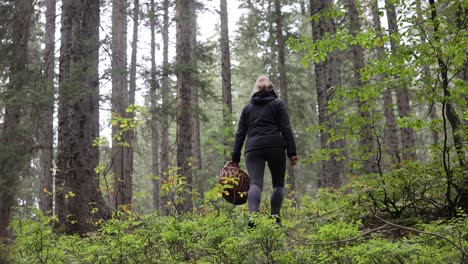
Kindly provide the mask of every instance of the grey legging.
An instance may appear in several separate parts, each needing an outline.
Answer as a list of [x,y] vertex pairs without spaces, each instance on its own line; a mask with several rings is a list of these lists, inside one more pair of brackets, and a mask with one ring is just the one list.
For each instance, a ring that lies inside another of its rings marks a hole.
[[265,162],[267,162],[272,176],[273,190],[271,198],[271,215],[279,215],[283,199],[286,162],[286,157],[284,148],[266,148],[264,149],[253,150],[245,153],[245,160],[250,179],[251,179],[250,188],[248,194],[248,204],[250,212],[258,212],[261,199],[261,192],[263,188],[264,173],[265,167]]

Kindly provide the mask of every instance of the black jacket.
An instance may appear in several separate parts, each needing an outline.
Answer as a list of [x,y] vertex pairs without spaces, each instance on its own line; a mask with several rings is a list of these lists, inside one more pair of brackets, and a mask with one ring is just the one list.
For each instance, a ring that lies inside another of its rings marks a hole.
[[261,91],[253,95],[250,103],[243,108],[239,122],[232,154],[232,161],[240,162],[241,151],[246,135],[247,139],[245,149],[245,153],[256,149],[260,149],[278,147],[286,147],[288,157],[296,156],[296,147],[291,128],[289,117],[284,103],[278,99],[274,91],[267,92]]

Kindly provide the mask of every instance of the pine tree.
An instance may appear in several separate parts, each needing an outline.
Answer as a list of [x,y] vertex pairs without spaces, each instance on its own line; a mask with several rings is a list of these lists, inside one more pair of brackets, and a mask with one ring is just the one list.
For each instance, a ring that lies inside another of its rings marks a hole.
[[[385,119],[386,123],[386,145],[386,152],[391,156],[394,163],[400,162],[401,157],[399,149],[398,132],[396,122],[396,118],[394,112],[394,108],[392,90],[388,88],[384,88],[383,94],[384,114]],[[374,29],[377,33],[382,43],[384,43],[382,28],[380,18],[380,11],[377,0],[371,0],[371,9]],[[378,59],[385,59],[385,49],[383,45],[377,46],[377,55]],[[377,79],[382,82],[386,76],[382,73]]]
[[[390,45],[391,51],[393,56],[398,56],[397,47],[398,46],[397,39],[398,31],[397,16],[395,6],[393,1],[386,0],[385,5],[390,37]],[[416,157],[414,149],[414,133],[412,127],[404,127],[400,129],[401,133],[402,158],[406,160],[409,159],[414,160]],[[409,93],[408,89],[405,85],[404,87],[398,87],[396,90],[397,100],[397,104],[400,117],[408,117],[410,114],[410,104]],[[395,80],[399,76],[394,76]]]
[[[285,38],[283,32],[283,25],[284,21],[283,16],[281,9],[281,5],[280,0],[274,0],[275,10],[276,36],[277,40],[278,60],[277,67],[278,65],[278,78],[280,89],[280,97],[284,104],[288,112],[290,112],[288,92],[288,84],[286,64],[285,45]],[[296,190],[296,178],[293,167],[287,162],[287,169],[288,173],[287,182],[290,187],[291,198],[293,198],[297,203]]]
[[[431,83],[432,76],[431,72],[430,67],[427,63],[423,67],[423,75],[422,77],[425,90],[430,91],[432,90]],[[429,109],[429,116],[432,121],[436,121],[438,119],[437,108],[436,104],[435,104],[434,100],[431,100],[428,105]],[[416,3],[416,10],[418,19],[422,21],[424,19],[422,13],[421,0],[418,0],[414,3]],[[434,130],[432,132],[432,137],[434,145],[437,145],[439,142],[439,135],[438,131]],[[421,36],[420,37],[421,44],[424,45],[427,41],[424,31],[420,29],[419,32]]]
[[230,47],[228,24],[228,19],[227,0],[220,0],[220,10],[221,32],[220,44],[221,58],[221,68],[222,84],[223,106],[223,138],[224,154],[225,160],[230,160],[230,151],[232,148],[232,141],[231,143],[227,140],[232,137],[232,102],[231,79],[231,70]]
[[53,164],[53,138],[54,134],[53,127],[54,100],[55,88],[54,84],[55,52],[55,34],[56,0],[47,0],[46,5],[45,45],[44,56],[44,92],[45,100],[44,104],[41,108],[39,131],[40,157],[40,169],[41,185],[39,191],[39,209],[46,215],[51,215],[53,207],[53,176],[52,172]]
[[14,10],[13,17],[11,22],[12,29],[11,33],[12,49],[9,59],[9,82],[4,96],[5,112],[0,137],[0,239],[0,243],[9,238],[9,232],[8,227],[11,219],[12,207],[14,204],[14,197],[17,190],[19,175],[28,163],[30,159],[31,144],[29,135],[25,126],[25,117],[23,114],[25,110],[24,96],[29,88],[28,67],[29,35],[30,37],[33,14],[33,2],[25,0],[16,0],[13,2]]
[[203,179],[199,176],[202,168],[201,137],[200,136],[200,113],[199,100],[200,86],[201,82],[198,75],[198,65],[197,42],[197,20],[196,7],[198,3],[194,2],[191,18],[191,25],[193,25],[192,35],[192,39],[191,39],[193,47],[191,51],[193,60],[192,62],[193,74],[193,79],[191,103],[192,108],[193,108],[191,120],[192,124],[192,160],[193,158],[192,166],[193,188],[197,189],[198,193],[203,194]]
[[[159,175],[159,139],[158,112],[157,114],[158,106],[158,102],[157,92],[159,83],[158,82],[156,74],[156,44],[155,40],[156,24],[156,9],[154,0],[151,0],[150,5],[150,18],[151,44],[151,65],[150,88],[151,112],[151,138],[152,160],[152,173],[155,177]],[[159,210],[160,200],[160,181],[155,178],[152,180],[153,188],[153,207],[155,210]]]
[[[170,68],[168,56],[169,44],[169,0],[163,0],[163,23],[162,27],[163,49],[162,74],[161,81],[161,97],[162,101],[161,110],[161,143],[160,150],[161,148],[160,163],[160,181],[167,181],[170,162],[169,134],[170,106],[170,82],[169,78]],[[168,212],[165,207],[168,201],[167,197],[160,197],[160,208],[163,214],[167,214]]]
[[[338,187],[341,183],[341,179],[344,175],[344,162],[336,151],[340,152],[344,145],[343,140],[330,140],[330,134],[329,129],[337,129],[340,122],[337,118],[328,108],[328,102],[335,97],[335,91],[331,88],[340,85],[340,63],[338,58],[337,49],[328,54],[325,60],[315,63],[316,86],[319,116],[319,125],[326,127],[326,129],[321,129],[320,136],[320,144],[322,151],[332,150],[328,159],[322,161],[321,182],[321,187]],[[313,39],[317,41],[321,39],[327,34],[333,35],[336,30],[334,19],[326,17],[321,17],[319,21],[312,20],[312,31]],[[332,2],[329,0],[311,0],[310,4],[312,16],[316,15],[330,7]]]
[[92,144],[99,135],[99,80],[98,76],[99,46],[99,2],[82,0],[64,0],[62,7],[62,17],[59,82],[58,142],[57,173],[57,202],[59,225],[63,226],[66,232],[70,234],[84,234],[95,229],[94,223],[100,219],[106,219],[110,216],[109,211],[101,195],[98,176],[95,171],[99,160],[98,149]]
[[[112,42],[111,46],[112,52],[112,91],[111,106],[114,119],[119,118],[123,118],[127,115],[125,110],[128,103],[127,56],[127,0],[116,0],[112,2]],[[117,122],[112,127],[112,165],[114,177],[114,181],[113,206],[117,209],[121,206],[127,204],[131,204],[132,193],[131,176],[128,169],[127,144],[127,139],[128,133],[124,132],[121,127],[121,122]]]
[[[129,89],[128,98],[128,102],[129,106],[133,106],[135,104],[136,84],[137,62],[138,41],[138,37],[139,17],[140,7],[139,0],[133,0],[133,26],[132,45],[132,49],[130,71]],[[133,192],[132,188],[133,184],[134,164],[134,157],[135,133],[134,129],[130,129],[127,134],[127,140],[128,146],[125,150],[126,164],[124,174],[128,176],[127,179],[127,184],[126,186],[128,189],[127,193],[130,193],[130,202],[133,198]],[[135,111],[130,111],[127,116],[132,122],[134,122],[135,116]]]
[[[361,150],[366,154],[374,149],[372,128],[370,123],[371,117],[371,113],[367,110],[362,110],[364,107],[365,101],[358,97],[357,100],[357,106],[360,116],[365,123],[360,130],[360,138],[359,145]],[[361,71],[365,68],[364,48],[359,44],[354,44],[352,47],[352,52],[353,56],[352,58],[354,70],[354,81],[355,89],[362,90],[364,85],[365,85],[361,77]],[[355,0],[347,0],[346,4],[348,11],[350,32],[353,37],[356,37],[359,32],[361,32],[361,23],[358,8]],[[375,165],[375,161],[371,157],[363,161],[363,167],[365,172],[376,172],[377,169]]]
[[192,210],[193,206],[191,194],[192,190],[192,174],[191,169],[192,153],[192,127],[191,120],[193,108],[191,104],[192,100],[192,86],[195,79],[193,75],[193,64],[194,60],[193,55],[193,50],[195,47],[193,41],[193,32],[196,25],[192,24],[195,9],[193,0],[176,0],[176,28],[177,78],[177,115],[176,119],[177,123],[177,161],[178,173],[185,178],[186,182],[182,196],[184,200],[182,205],[177,206],[178,212],[187,212]]

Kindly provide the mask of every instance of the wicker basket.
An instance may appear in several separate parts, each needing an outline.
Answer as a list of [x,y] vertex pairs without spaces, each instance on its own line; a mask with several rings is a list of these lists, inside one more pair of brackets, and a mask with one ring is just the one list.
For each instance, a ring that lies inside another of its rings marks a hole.
[[223,198],[230,203],[235,205],[239,205],[243,204],[247,202],[247,195],[250,185],[250,179],[246,173],[233,163],[230,161],[225,164],[218,177],[219,183],[224,186],[223,193]]

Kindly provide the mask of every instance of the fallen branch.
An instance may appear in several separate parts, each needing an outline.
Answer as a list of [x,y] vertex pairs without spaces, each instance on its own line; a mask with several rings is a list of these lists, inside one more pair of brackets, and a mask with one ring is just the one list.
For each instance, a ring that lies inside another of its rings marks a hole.
[[429,235],[437,237],[447,241],[448,242],[459,250],[464,256],[464,257],[468,257],[468,253],[461,247],[451,240],[441,235],[434,233],[424,231],[409,227],[403,226],[396,224],[390,222],[375,215],[376,218],[383,222],[387,224],[398,228],[408,230],[417,233]]

